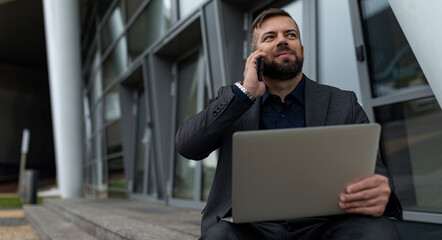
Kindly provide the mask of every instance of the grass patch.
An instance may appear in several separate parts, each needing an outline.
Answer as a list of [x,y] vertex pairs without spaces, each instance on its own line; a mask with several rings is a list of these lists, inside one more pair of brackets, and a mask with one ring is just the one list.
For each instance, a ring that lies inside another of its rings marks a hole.
[[[24,205],[28,205],[30,203],[22,203],[20,197],[16,196],[13,197],[0,197],[0,208],[20,208]],[[43,199],[46,198],[60,198],[57,196],[53,196],[55,197],[50,196],[52,197],[37,197],[37,203],[38,205],[42,205],[43,203]]]
[[19,197],[3,197],[1,198],[0,199],[0,208],[18,208],[22,207],[22,203]]

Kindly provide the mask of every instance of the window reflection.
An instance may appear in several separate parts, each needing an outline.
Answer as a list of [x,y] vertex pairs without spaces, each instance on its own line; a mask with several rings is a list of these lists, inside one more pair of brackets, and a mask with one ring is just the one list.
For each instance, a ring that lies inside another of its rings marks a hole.
[[200,6],[201,3],[205,2],[205,0],[180,0],[178,1],[179,7],[179,18],[181,19],[186,17],[187,16],[199,6]]
[[394,180],[398,196],[405,210],[417,210],[421,211],[442,213],[442,112],[435,98],[431,97],[393,104],[375,108],[375,113],[378,120],[382,125],[382,145],[381,147],[383,158]]
[[111,43],[117,39],[124,31],[124,25],[122,9],[122,0],[118,6],[114,9],[106,23],[104,25],[102,29],[101,36],[103,53],[109,47]]
[[121,115],[120,103],[117,85],[116,84],[106,96],[105,99],[105,120],[106,122],[110,122],[114,120],[119,119]]
[[127,34],[128,38],[128,46],[130,61],[134,61],[142,52],[156,40],[162,37],[170,27],[171,23],[171,15],[170,0],[152,0],[141,14],[135,21],[129,29]]
[[102,70],[103,68],[102,76],[103,88],[107,87],[116,80],[119,75],[126,70],[128,66],[127,43],[126,38],[124,37],[119,40],[117,45],[107,57],[103,63]]
[[121,127],[120,120],[117,121],[106,128],[106,143],[107,155],[120,152],[122,151],[122,146]]
[[126,190],[126,181],[124,173],[124,163],[123,158],[120,157],[108,160],[108,181],[109,189],[116,190],[122,190],[122,191]]
[[145,0],[129,0],[127,1],[126,2],[126,7],[127,17],[128,21],[136,11],[141,5],[144,1]]
[[136,130],[137,137],[136,144],[136,151],[134,171],[134,192],[138,193],[142,193],[144,188],[144,179],[146,155],[146,149],[147,145],[150,140],[151,136],[150,137],[147,130],[146,117],[146,110],[145,97],[144,90],[140,90],[137,102],[137,125]]
[[[177,126],[180,126],[184,120],[196,114],[198,106],[198,90],[200,82],[198,78],[198,53],[195,53],[179,64],[178,71],[179,72],[178,79],[177,114]],[[175,162],[173,192],[173,197],[175,198],[194,199],[195,172],[196,162],[188,160],[180,155],[176,154]]]
[[372,85],[372,89],[374,97],[389,95],[420,86],[428,84],[424,75],[404,35],[391,9],[387,0],[360,0],[360,5],[362,14],[367,56],[369,59],[369,68]]

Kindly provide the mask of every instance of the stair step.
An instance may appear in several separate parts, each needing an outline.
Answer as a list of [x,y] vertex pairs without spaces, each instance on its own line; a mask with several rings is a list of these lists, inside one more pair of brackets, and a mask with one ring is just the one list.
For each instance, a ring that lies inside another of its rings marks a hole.
[[89,234],[99,239],[125,240],[126,239],[178,239],[182,240],[191,239],[198,239],[200,231],[200,220],[201,216],[199,211],[165,206],[161,205],[126,199],[89,200],[87,199],[45,199],[44,204],[47,208],[71,222]]
[[47,208],[43,206],[38,206],[28,205],[23,207],[26,217],[29,221],[41,239],[56,240],[95,240],[97,239],[86,233],[76,226],[61,217],[57,215]]

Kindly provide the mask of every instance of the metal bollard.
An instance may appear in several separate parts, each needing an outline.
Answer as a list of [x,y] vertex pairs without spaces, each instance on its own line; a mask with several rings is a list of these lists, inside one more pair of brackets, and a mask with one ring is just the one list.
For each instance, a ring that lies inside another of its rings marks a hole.
[[38,179],[39,171],[34,169],[30,169],[25,171],[25,183],[24,202],[27,202],[31,204],[35,204],[37,203],[37,199]]

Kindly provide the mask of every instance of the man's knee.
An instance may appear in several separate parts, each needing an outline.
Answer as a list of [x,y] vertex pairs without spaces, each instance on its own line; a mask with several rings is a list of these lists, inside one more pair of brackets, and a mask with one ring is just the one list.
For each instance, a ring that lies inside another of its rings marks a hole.
[[347,219],[344,219],[338,223],[339,227],[330,232],[330,239],[353,239],[374,240],[378,239],[389,240],[395,240],[400,239],[400,236],[395,225],[392,221],[385,217],[379,217],[375,218],[367,216],[353,216],[349,215]]
[[201,235],[200,240],[223,240],[230,239],[228,240],[245,239],[264,239],[260,235],[259,231],[250,224],[235,224],[224,221],[220,221],[213,226],[206,232]]

